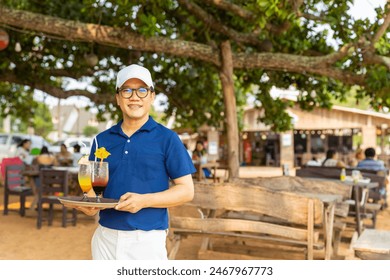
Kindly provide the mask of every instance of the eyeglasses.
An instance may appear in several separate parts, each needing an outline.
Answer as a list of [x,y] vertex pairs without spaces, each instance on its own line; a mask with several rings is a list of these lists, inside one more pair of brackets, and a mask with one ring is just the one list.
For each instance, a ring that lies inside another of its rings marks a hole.
[[150,91],[153,92],[153,88],[151,87],[149,88],[141,87],[137,89],[133,88],[120,88],[116,91],[121,95],[122,98],[128,99],[132,97],[134,92],[135,92],[138,97],[142,99],[146,97]]

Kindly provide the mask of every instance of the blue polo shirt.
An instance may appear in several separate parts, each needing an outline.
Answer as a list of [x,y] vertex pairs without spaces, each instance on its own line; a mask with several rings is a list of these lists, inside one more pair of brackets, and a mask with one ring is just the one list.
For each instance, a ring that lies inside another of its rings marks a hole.
[[359,161],[356,167],[356,168],[361,169],[365,169],[377,171],[384,170],[386,170],[385,166],[383,161],[376,160],[371,158],[366,158],[366,159]]
[[[154,121],[152,117],[149,117],[148,121],[137,131],[130,138],[122,131],[121,127],[122,121],[109,129],[97,135],[98,148],[103,146],[111,155],[103,160],[109,162],[109,181],[104,193],[104,197],[118,199],[126,192],[132,192],[142,194],[160,192],[169,189],[169,180],[178,178],[196,172],[191,159],[183,144],[177,134],[160,124]],[[103,226],[113,229],[122,230],[160,230],[168,228],[168,212],[166,208],[144,208],[136,213],[132,213],[111,209],[107,209],[100,211],[100,216],[99,223]],[[90,160],[95,160],[94,153],[96,149],[96,144],[94,140],[91,149]]]

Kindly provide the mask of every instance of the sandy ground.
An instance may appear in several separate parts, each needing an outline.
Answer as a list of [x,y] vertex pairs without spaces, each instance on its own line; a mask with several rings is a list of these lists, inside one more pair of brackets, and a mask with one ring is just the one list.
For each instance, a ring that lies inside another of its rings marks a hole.
[[[61,227],[60,221],[62,215],[57,212],[53,224],[50,228],[45,222],[39,231],[36,226],[36,213],[30,212],[24,217],[20,217],[16,210],[11,210],[7,216],[3,216],[3,188],[1,185],[0,190],[0,259],[5,260],[86,260],[91,259],[90,246],[90,241],[97,224],[95,219],[79,213],[78,218],[78,222],[76,226],[69,225],[65,228]],[[200,238],[187,238],[183,243],[177,256],[178,259],[196,259],[196,253],[200,244]],[[274,176],[281,175],[281,168],[263,168],[245,167],[240,169],[240,177]],[[390,230],[390,209],[388,208],[378,214],[377,229]],[[351,258],[349,248],[349,244],[345,243],[341,250],[344,255],[350,255],[346,258]],[[19,206],[14,197],[12,208]]]

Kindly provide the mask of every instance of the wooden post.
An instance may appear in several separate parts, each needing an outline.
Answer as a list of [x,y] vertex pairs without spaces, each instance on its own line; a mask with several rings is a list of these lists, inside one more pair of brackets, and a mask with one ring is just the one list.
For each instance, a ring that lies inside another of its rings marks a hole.
[[233,70],[233,64],[231,47],[229,41],[224,41],[221,45],[221,57],[222,63],[219,75],[221,80],[224,98],[225,112],[225,122],[227,133],[228,155],[228,160],[229,180],[239,177],[239,139],[238,122],[236,112],[236,98],[234,93]]
[[307,250],[308,250],[307,255],[307,259],[309,260],[313,260],[313,256],[314,254],[313,250],[314,244],[314,203],[312,199],[309,199],[308,202],[308,211],[307,216],[308,214],[307,228],[308,236],[307,241],[308,239]]

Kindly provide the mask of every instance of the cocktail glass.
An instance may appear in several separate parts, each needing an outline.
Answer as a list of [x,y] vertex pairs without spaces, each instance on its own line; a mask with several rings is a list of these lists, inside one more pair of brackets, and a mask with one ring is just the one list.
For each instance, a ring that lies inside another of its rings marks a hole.
[[358,183],[358,182],[361,178],[361,174],[359,170],[352,170],[352,175],[353,183]]
[[92,186],[91,179],[91,167],[90,162],[86,162],[79,165],[78,178],[79,185],[83,192],[83,196],[82,201],[88,201],[88,198],[87,193],[91,190]]
[[108,183],[109,175],[108,162],[96,161],[91,161],[91,179],[92,187],[94,191],[96,194],[96,202],[101,202],[100,197]]

